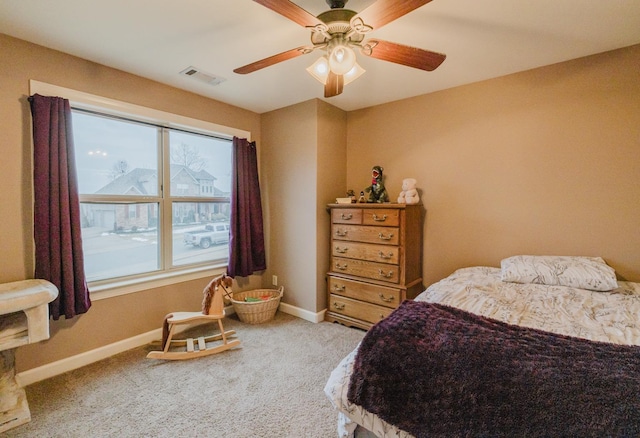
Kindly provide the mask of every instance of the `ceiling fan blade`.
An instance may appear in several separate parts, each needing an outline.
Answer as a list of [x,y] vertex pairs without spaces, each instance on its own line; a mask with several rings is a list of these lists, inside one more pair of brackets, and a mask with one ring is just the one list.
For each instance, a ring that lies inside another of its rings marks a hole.
[[253,0],[256,2],[291,20],[304,27],[314,27],[318,25],[323,25],[324,23],[314,16],[294,3],[288,0]]
[[344,84],[344,79],[343,75],[337,75],[329,70],[329,72],[327,79],[324,90],[324,97],[329,98],[327,97],[332,97],[338,95],[342,93]]
[[272,65],[309,53],[313,50],[308,47],[299,47],[263,59],[232,70],[236,73],[241,74],[248,74]]
[[374,3],[351,19],[351,28],[358,29],[358,23],[363,24],[368,28],[377,29],[428,3],[433,0],[379,0]]
[[445,54],[439,53],[381,40],[371,39],[363,42],[362,47],[362,53],[370,57],[428,71],[436,69],[446,58]]

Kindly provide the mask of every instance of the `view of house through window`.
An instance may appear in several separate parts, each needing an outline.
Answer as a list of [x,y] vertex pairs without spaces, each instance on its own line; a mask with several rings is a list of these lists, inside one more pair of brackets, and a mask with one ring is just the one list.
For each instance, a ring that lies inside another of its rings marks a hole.
[[87,112],[80,110],[73,110],[73,121],[75,155],[80,194],[83,246],[87,281],[95,281],[169,270],[187,266],[226,262],[228,256],[231,164],[231,140]]

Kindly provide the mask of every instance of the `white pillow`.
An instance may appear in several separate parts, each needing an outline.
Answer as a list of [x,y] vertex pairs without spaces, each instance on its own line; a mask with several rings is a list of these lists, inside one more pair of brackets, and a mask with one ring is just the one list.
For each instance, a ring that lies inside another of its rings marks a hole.
[[518,255],[501,260],[501,278],[503,282],[530,283],[557,286],[565,286],[598,291],[608,291],[618,287],[615,270],[606,264],[601,257],[548,256]]

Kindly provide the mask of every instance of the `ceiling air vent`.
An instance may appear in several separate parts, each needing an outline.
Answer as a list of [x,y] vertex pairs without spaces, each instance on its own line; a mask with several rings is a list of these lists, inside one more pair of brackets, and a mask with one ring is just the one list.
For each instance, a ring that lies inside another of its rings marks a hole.
[[195,67],[191,66],[180,72],[180,74],[188,76],[205,83],[211,85],[215,86],[225,81],[226,79],[222,77],[211,74],[203,71]]

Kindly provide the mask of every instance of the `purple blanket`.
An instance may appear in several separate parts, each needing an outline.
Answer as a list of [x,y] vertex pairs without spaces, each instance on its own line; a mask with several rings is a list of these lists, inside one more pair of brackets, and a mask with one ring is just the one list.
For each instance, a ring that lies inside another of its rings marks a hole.
[[405,301],[388,317],[374,326],[364,337],[356,357],[347,398],[392,424],[418,437],[535,437],[640,436],[640,347],[595,342],[507,324],[439,304]]

